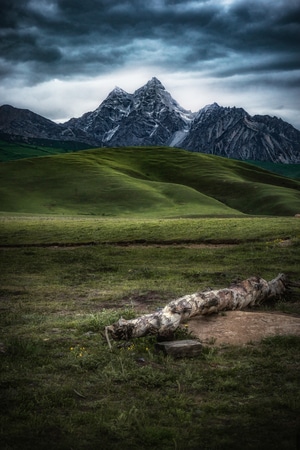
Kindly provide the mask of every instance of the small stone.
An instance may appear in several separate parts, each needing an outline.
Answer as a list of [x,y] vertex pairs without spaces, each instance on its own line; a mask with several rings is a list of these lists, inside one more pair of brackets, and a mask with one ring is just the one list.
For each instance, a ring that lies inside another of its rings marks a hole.
[[96,334],[96,333],[92,331],[88,331],[84,333],[84,336],[92,336]]
[[163,351],[165,355],[169,355],[173,356],[177,358],[184,357],[193,357],[199,355],[202,351],[203,346],[200,341],[196,340],[179,340],[175,341],[157,342],[154,348],[159,351]]

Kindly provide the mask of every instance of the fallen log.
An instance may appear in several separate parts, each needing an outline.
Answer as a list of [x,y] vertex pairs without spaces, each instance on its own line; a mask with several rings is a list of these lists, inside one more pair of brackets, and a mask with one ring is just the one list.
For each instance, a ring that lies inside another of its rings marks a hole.
[[105,333],[107,340],[110,346],[109,336],[115,340],[127,340],[148,335],[156,335],[163,340],[173,335],[174,331],[183,323],[189,319],[198,315],[206,315],[226,310],[238,310],[257,305],[274,298],[282,296],[289,286],[289,282],[284,274],[279,274],[276,278],[268,282],[262,278],[258,277],[252,277],[236,284],[232,285],[228,288],[216,290],[208,290],[186,295],[177,299],[173,300],[162,309],[151,314],[147,314],[131,320],[126,320],[121,317],[118,321],[111,325],[105,327]]

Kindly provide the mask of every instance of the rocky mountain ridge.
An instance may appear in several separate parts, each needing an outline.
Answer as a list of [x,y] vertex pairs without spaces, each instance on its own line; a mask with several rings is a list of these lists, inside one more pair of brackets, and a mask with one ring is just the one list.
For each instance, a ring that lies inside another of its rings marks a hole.
[[73,118],[63,124],[57,124],[30,111],[18,109],[8,105],[0,106],[0,132],[12,138],[17,136],[25,139],[36,138],[65,141],[77,141],[89,146],[106,147],[166,145],[172,147],[178,147],[191,151],[212,154],[242,160],[256,160],[283,163],[300,163],[300,131],[279,118],[259,115],[251,116],[242,108],[220,106],[216,103],[206,106],[195,113],[184,109],[176,102],[158,79],[154,77],[131,95],[117,86],[95,111],[84,113],[80,118]]

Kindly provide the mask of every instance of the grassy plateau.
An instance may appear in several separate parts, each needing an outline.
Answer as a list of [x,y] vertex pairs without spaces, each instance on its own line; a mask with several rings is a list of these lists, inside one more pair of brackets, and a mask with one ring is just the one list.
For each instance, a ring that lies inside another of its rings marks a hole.
[[[126,342],[113,342],[111,352],[103,335],[103,328],[122,317],[128,318],[154,311],[178,296],[206,289],[227,287],[231,282],[258,274],[269,281],[283,271],[291,280],[300,281],[300,220],[292,216],[299,211],[299,183],[239,162],[172,149],[173,161],[168,149],[145,149],[137,154],[137,149],[102,149],[1,163],[0,218],[0,444],[2,450],[115,450],[119,449],[200,450],[299,450],[300,381],[300,338],[292,335],[271,337],[242,346],[207,344],[199,357],[176,359],[156,353],[154,336]],[[262,306],[260,310],[300,316],[299,288],[275,303]],[[176,335],[177,339],[190,337],[184,326]]]

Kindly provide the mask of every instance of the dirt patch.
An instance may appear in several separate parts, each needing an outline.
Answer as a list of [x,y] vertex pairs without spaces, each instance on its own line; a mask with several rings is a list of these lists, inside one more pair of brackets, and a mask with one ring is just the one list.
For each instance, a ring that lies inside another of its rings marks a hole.
[[188,331],[195,337],[199,338],[202,342],[217,345],[227,344],[238,345],[244,345],[250,342],[257,342],[266,337],[277,335],[287,335],[291,334],[300,336],[300,317],[298,316],[276,312],[227,311],[223,314],[217,314],[209,316],[200,316],[189,321],[187,325]]
[[240,243],[221,243],[223,242],[217,243],[198,243],[186,242],[182,242],[170,243],[166,242],[158,243],[148,243],[144,244],[134,243],[125,243],[123,244],[119,243],[114,246],[133,248],[170,248],[168,247],[177,248],[191,248],[195,249],[216,248],[231,248],[236,247]]
[[156,241],[134,240],[130,241],[102,242],[93,241],[83,242],[67,242],[33,243],[5,244],[0,244],[0,249],[9,249],[30,248],[75,249],[82,247],[98,246],[103,245],[108,245],[116,247],[141,248],[149,248],[172,247],[179,248],[177,247],[192,248],[224,248],[237,246],[243,242],[253,242],[253,240],[240,241],[235,239],[224,239],[226,240],[211,239],[204,242],[198,242],[193,240],[163,241]]
[[161,307],[168,303],[172,297],[171,293],[163,291],[156,291],[152,291],[140,292],[140,291],[129,294],[114,302],[111,301],[107,302],[101,302],[101,308],[114,309],[132,308],[140,314],[145,314],[155,312],[156,308]]

